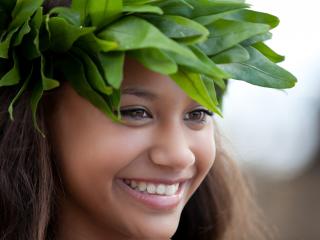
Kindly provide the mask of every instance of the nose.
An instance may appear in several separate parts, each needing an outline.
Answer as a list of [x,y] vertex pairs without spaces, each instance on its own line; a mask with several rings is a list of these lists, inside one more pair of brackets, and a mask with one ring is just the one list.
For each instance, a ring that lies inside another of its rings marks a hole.
[[177,125],[169,128],[163,129],[158,130],[151,148],[149,150],[149,157],[153,164],[163,167],[170,168],[176,170],[180,170],[185,169],[195,164],[196,157],[190,146],[188,137],[185,131],[182,126],[177,126]]

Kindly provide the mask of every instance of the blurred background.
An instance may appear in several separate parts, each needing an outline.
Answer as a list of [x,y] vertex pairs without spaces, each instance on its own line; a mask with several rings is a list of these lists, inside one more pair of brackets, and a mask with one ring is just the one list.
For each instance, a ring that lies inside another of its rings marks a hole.
[[241,81],[230,81],[230,86],[224,101],[224,119],[216,119],[227,139],[229,147],[233,149],[240,164],[254,182],[255,188],[255,194],[269,224],[276,232],[276,240],[320,240],[320,26],[320,17],[318,1],[312,0],[297,1],[287,0],[248,0],[254,10],[269,12],[279,17],[281,21],[279,26],[273,30],[274,37],[266,43],[277,52],[286,56],[286,60],[280,65],[292,72],[299,80],[295,88],[283,91],[266,89],[253,86]]

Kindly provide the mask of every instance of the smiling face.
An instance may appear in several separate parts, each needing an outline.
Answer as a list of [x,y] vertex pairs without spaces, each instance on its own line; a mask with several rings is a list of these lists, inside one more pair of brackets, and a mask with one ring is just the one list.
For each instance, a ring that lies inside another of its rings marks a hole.
[[124,81],[121,88],[122,94],[121,102],[122,124],[113,122],[85,99],[81,97],[66,83],[62,86],[56,98],[56,106],[50,119],[50,130],[64,187],[64,193],[61,198],[58,216],[58,239],[88,239],[95,240],[110,239],[169,239],[176,231],[182,210],[188,200],[200,184],[213,164],[215,157],[214,127],[212,118],[208,115],[207,110],[192,100],[168,77],[149,71],[133,60],[126,60]]

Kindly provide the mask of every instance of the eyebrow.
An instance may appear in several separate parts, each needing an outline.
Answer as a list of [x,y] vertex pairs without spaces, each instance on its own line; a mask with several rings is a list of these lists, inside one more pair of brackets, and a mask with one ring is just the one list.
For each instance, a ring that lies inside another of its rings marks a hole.
[[121,92],[122,95],[133,95],[140,98],[144,98],[148,100],[154,100],[159,97],[156,94],[145,89],[133,87],[127,87],[129,88],[124,88]]

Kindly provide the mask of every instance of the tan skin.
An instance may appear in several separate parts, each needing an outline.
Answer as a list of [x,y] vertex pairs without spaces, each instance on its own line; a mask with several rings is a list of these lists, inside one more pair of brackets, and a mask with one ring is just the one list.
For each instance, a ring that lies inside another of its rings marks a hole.
[[[212,118],[204,112],[205,108],[201,106],[190,98],[168,77],[150,71],[133,60],[127,60],[125,66],[125,76],[121,88],[122,92],[121,107],[124,123],[120,124],[113,122],[100,111],[85,99],[79,96],[68,84],[64,84],[57,93],[55,109],[50,120],[50,129],[60,168],[64,187],[64,193],[61,198],[58,218],[58,240],[89,240],[156,239],[169,239],[176,231],[182,210],[188,200],[200,184],[213,164],[215,157],[214,126]],[[143,179],[147,181],[181,181],[181,191],[178,203],[174,207],[160,208],[147,205],[134,198],[120,186],[119,179]]]

